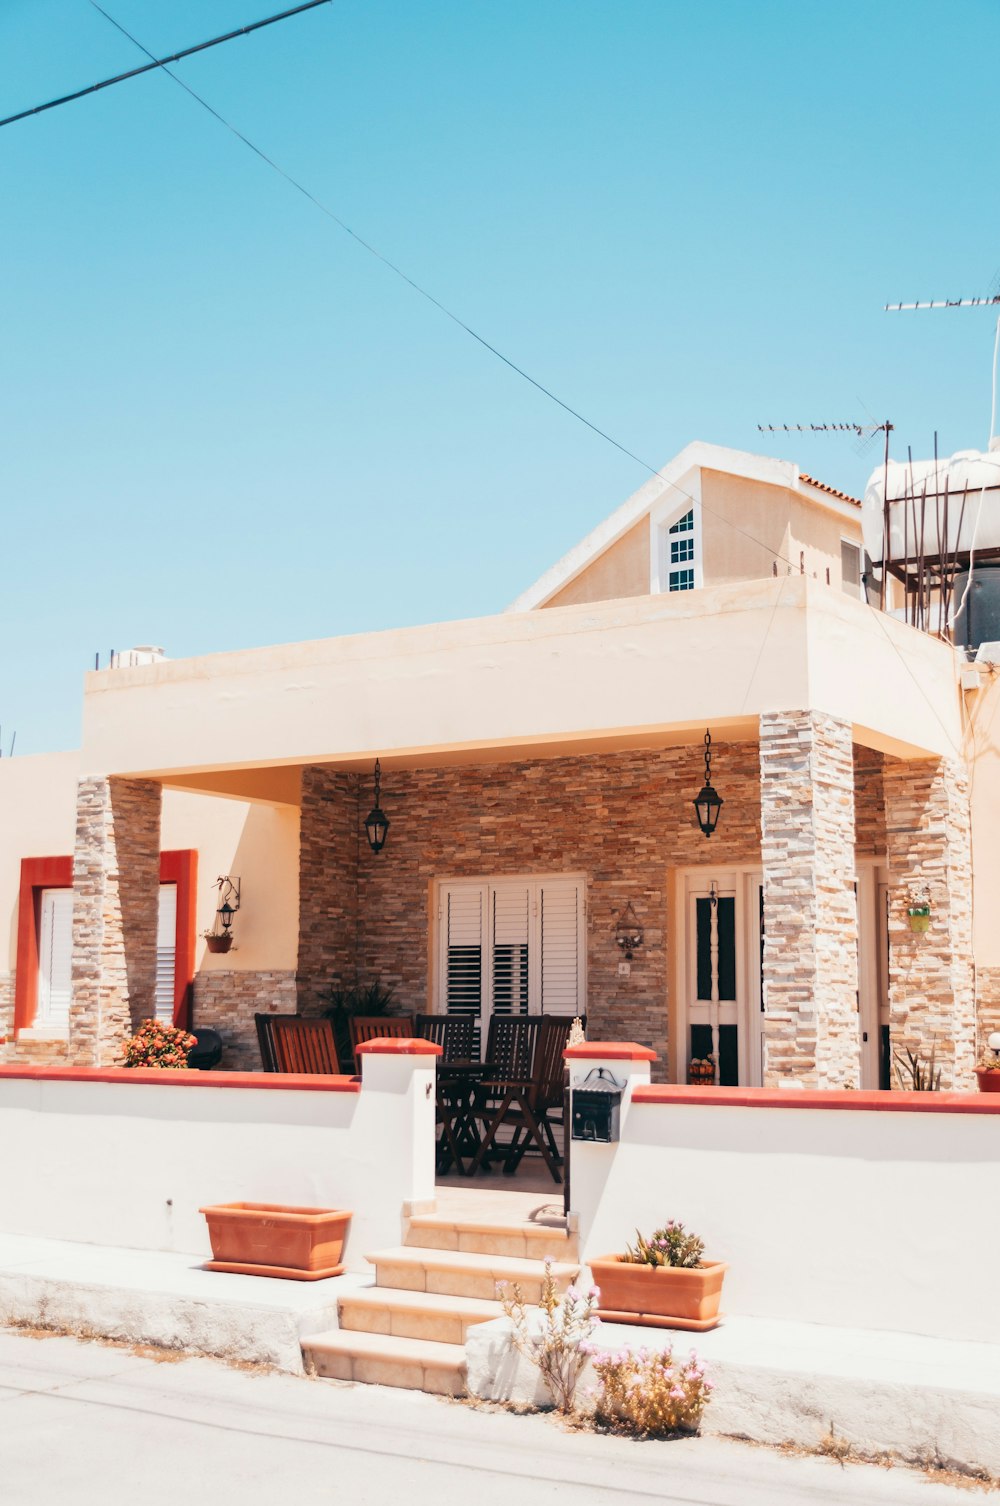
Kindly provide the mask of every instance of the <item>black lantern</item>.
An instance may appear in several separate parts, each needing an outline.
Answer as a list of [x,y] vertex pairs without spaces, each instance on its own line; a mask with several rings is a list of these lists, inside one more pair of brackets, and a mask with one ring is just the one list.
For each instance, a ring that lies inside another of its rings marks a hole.
[[384,845],[390,822],[380,807],[380,791],[381,771],[380,760],[376,759],[374,781],[374,805],[365,822],[366,833],[372,851],[378,853]]
[[235,908],[227,900],[219,907],[218,914],[224,931],[228,932],[232,926],[233,918],[236,912]]
[[603,1068],[594,1068],[581,1084],[572,1088],[571,1139],[608,1143],[619,1141],[620,1136],[620,1118],[622,1097],[625,1084],[619,1081]]
[[711,731],[706,731],[704,740],[705,752],[705,784],[694,802],[699,826],[706,838],[711,837],[716,828],[723,801],[711,783]]
[[624,954],[627,960],[631,961],[634,950],[642,946],[644,934],[631,902],[628,901],[623,911],[619,912],[616,918],[615,933],[616,943]]

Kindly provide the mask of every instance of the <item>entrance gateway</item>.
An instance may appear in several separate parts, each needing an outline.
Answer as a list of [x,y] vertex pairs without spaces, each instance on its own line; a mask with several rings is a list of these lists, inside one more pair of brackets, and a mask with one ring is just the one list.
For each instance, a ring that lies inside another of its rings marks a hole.
[[[675,1080],[687,1082],[691,1060],[708,1058],[717,1049],[721,1086],[762,1086],[764,1075],[763,986],[762,972],[764,929],[763,874],[760,868],[703,868],[681,870],[677,876],[674,934],[684,940],[675,953],[674,997],[679,1001],[676,1038],[680,1045],[672,1064]],[[888,1036],[888,881],[884,862],[870,858],[857,863],[855,888],[858,908],[858,1022],[862,1089],[889,1087]]]

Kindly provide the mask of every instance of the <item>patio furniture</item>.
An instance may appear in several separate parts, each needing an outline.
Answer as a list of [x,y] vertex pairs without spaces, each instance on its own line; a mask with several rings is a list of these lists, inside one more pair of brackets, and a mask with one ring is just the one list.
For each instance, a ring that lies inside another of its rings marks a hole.
[[421,1014],[414,1017],[415,1032],[418,1037],[427,1039],[442,1047],[442,1056],[440,1060],[444,1063],[457,1062],[470,1063],[474,1057],[474,1050],[476,1019],[470,1015]]
[[459,1174],[465,1174],[464,1158],[477,1154],[481,1143],[476,1116],[477,1090],[487,1066],[478,1060],[446,1060],[442,1058],[438,1060],[437,1079],[436,1122],[442,1129],[437,1145],[436,1170],[439,1174],[445,1173],[453,1166]]
[[494,1016],[490,1020],[487,1053],[488,1074],[479,1086],[474,1113],[483,1126],[482,1141],[469,1172],[473,1173],[494,1159],[507,1158],[510,1145],[500,1145],[496,1137],[513,1105],[517,1106],[534,1139],[543,1147],[542,1152],[555,1181],[561,1180],[556,1164],[540,1135],[529,1097],[533,1084],[532,1074],[537,1039],[541,1024],[540,1016]]
[[564,1129],[565,1077],[564,1053],[573,1021],[568,1017],[542,1016],[536,1043],[531,1075],[532,1085],[527,1096],[535,1123],[534,1130],[518,1104],[512,1103],[502,1122],[514,1128],[504,1167],[505,1174],[514,1174],[524,1155],[533,1147],[545,1155],[542,1135],[557,1166],[562,1164],[563,1154],[559,1151],[553,1131],[553,1126]]
[[352,1016],[349,1023],[352,1053],[357,1067],[357,1048],[359,1044],[375,1039],[387,1037],[408,1038],[414,1036],[414,1024],[412,1015],[404,1016]]
[[[306,1018],[296,1015],[256,1015],[258,1037],[266,1070],[282,1072],[322,1075],[337,1075],[341,1073],[331,1022],[322,1018]],[[269,1066],[267,1052],[274,1065]]]

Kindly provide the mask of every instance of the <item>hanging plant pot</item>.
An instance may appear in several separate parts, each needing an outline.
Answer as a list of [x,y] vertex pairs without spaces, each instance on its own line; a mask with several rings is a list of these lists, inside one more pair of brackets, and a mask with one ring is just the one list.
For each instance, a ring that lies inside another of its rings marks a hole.
[[926,933],[930,930],[931,914],[929,905],[909,907],[908,912],[909,923],[912,933]]
[[227,953],[231,949],[233,940],[231,933],[224,932],[217,934],[208,934],[205,938],[208,951],[214,953]]

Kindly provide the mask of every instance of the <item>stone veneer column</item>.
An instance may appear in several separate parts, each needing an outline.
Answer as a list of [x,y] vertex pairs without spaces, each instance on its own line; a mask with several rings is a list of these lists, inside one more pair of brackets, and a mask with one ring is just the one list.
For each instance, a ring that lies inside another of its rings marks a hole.
[[79,780],[74,870],[72,993],[70,1009],[70,1059],[80,1065],[109,1066],[120,1060],[125,1039],[144,1020],[154,1016],[159,881],[161,786],[149,781],[94,777]]
[[[976,1042],[975,982],[972,949],[972,887],[971,824],[968,773],[963,764],[947,760],[906,761],[887,759],[883,774],[890,890],[889,915],[890,1050],[910,1050],[926,1061],[934,1048],[936,1065],[942,1067],[942,1088],[973,1089]],[[931,905],[931,925],[927,933],[912,933],[907,912],[912,896],[924,892]]]
[[853,763],[851,725],[820,713],[791,711],[760,716],[761,822],[764,883],[764,1085],[773,1087],[793,1079],[808,1087],[839,1088],[860,1085],[860,1051],[857,1000],[858,974]]
[[357,982],[358,877],[359,826],[358,776],[317,765],[303,767],[300,818],[299,900],[299,944],[296,981],[299,1013],[308,1014],[320,1013],[326,1002],[324,995],[333,985],[352,986]]

